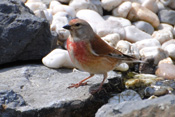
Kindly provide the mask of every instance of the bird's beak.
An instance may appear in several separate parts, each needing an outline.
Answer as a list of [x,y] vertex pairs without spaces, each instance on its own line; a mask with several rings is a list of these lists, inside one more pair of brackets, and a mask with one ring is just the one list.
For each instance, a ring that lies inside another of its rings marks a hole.
[[64,29],[70,30],[71,28],[71,26],[67,24],[68,25],[63,26]]

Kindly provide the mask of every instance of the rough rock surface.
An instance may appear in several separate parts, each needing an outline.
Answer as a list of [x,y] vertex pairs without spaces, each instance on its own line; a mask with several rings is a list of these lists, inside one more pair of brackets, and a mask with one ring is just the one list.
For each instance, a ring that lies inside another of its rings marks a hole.
[[[0,70],[0,86],[1,92],[8,92],[12,90],[16,94],[20,95],[21,99],[18,99],[18,103],[14,98],[11,104],[5,103],[1,103],[2,100],[0,95],[0,107],[3,107],[0,112],[0,116],[17,117],[33,117],[37,116],[48,117],[58,116],[61,117],[80,116],[84,115],[84,117],[94,116],[94,115],[98,108],[104,104],[104,100],[104,96],[108,96],[108,94],[101,95],[103,98],[99,99],[99,95],[93,96],[89,93],[90,87],[96,85],[102,81],[103,77],[102,75],[96,75],[88,81],[88,85],[77,88],[73,88],[69,89],[67,87],[72,83],[76,83],[84,78],[90,75],[86,72],[78,71],[72,72],[72,69],[51,69],[41,65],[33,64],[28,65],[24,65],[6,68]],[[111,78],[118,76],[117,72],[109,72],[108,77]]]
[[157,117],[161,115],[162,117],[166,117],[166,116],[170,117],[174,117],[175,116],[175,112],[173,111],[175,108],[175,96],[173,95],[167,95],[159,98],[148,100],[150,99],[148,99],[141,101],[135,101],[123,102],[119,104],[107,104],[101,107],[96,114],[96,117],[138,117],[142,116],[149,117]]
[[46,20],[36,17],[22,2],[14,0],[0,0],[0,64],[2,64],[19,60],[29,60],[40,59],[44,56],[50,52],[51,46],[52,36],[50,31],[48,22]]

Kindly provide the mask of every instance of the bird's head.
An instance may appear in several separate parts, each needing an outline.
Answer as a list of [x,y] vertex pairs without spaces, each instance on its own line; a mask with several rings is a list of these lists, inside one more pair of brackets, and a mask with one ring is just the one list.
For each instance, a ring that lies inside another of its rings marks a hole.
[[89,23],[84,20],[80,19],[72,19],[67,25],[63,26],[63,28],[69,30],[73,39],[82,40],[86,40],[91,39],[94,34],[93,30],[89,24]]

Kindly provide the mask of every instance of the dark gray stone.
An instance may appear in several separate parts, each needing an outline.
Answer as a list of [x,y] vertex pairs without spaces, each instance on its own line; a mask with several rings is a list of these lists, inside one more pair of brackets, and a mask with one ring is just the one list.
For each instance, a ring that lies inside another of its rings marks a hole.
[[175,11],[173,10],[162,10],[158,12],[158,15],[161,23],[167,23],[173,25],[175,25]]
[[119,104],[107,104],[101,107],[96,114],[96,117],[138,117],[142,116],[149,117],[157,117],[161,115],[162,117],[166,117],[166,116],[170,117],[174,117],[175,115],[175,111],[173,111],[175,108],[175,96],[173,95],[167,95],[158,98],[152,99],[148,99],[141,101],[129,101],[123,102]]
[[52,37],[50,30],[49,25],[47,21],[41,18],[36,17],[21,1],[11,0],[0,0],[0,64],[2,64],[19,60],[33,60],[40,59],[44,56],[49,53],[51,49]]
[[8,108],[14,108],[26,105],[26,104],[21,95],[17,94],[12,90],[2,90],[4,91],[0,91],[0,107],[6,106],[4,107]]
[[154,31],[154,29],[152,25],[144,21],[138,21],[133,23],[136,27],[145,32],[149,34],[152,34]]

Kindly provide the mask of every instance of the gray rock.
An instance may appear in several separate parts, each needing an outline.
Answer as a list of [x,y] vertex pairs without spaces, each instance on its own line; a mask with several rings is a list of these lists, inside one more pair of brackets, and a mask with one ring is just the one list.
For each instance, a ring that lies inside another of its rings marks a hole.
[[149,34],[152,34],[154,31],[154,29],[152,25],[144,21],[138,21],[133,23],[136,27],[145,32]]
[[12,90],[1,90],[0,93],[0,107],[3,107],[3,105],[7,107],[5,108],[14,108],[26,105],[26,104],[21,95],[17,94]]
[[[38,65],[34,64],[35,65],[24,65],[15,67],[5,68],[0,70],[0,90],[12,90],[18,94],[22,96],[27,105],[23,106],[17,107],[15,109],[9,108],[2,113],[0,111],[0,116],[5,115],[5,113],[9,117],[14,117],[12,116],[19,117],[25,117],[42,116],[42,117],[55,115],[54,116],[62,117],[79,116],[85,115],[84,117],[94,116],[94,115],[98,108],[104,104],[103,98],[98,99],[98,95],[102,96],[100,97],[109,96],[104,94],[102,95],[98,94],[93,96],[89,93],[90,88],[98,83],[101,83],[103,76],[101,75],[96,75],[92,78],[88,80],[88,85],[77,88],[73,88],[69,89],[67,87],[72,83],[76,83],[89,76],[88,72],[76,71],[72,72],[72,69],[50,69],[42,65]],[[119,75],[115,72],[110,71],[108,75],[109,79],[110,78],[114,77]]]
[[151,99],[147,99],[143,101],[135,101],[123,102],[119,104],[107,104],[101,107],[96,114],[96,117],[139,117],[145,115],[143,116],[149,117],[153,117],[160,116],[160,113],[162,117],[166,117],[166,116],[170,117],[174,117],[175,116],[175,112],[173,111],[175,108],[175,96],[173,95],[167,95],[159,98]]
[[175,11],[173,10],[162,10],[160,11],[159,11],[158,15],[161,23],[167,23],[173,25],[175,25]]
[[51,49],[52,37],[49,26],[48,22],[46,20],[36,17],[21,1],[17,0],[0,0],[0,51],[0,64],[2,64],[19,60],[31,60],[40,59],[44,56],[49,53]]
[[108,102],[112,104],[112,103],[115,104],[113,103],[118,104],[125,101],[133,101],[138,100],[136,101],[141,100],[142,100],[140,96],[136,91],[128,89],[129,90],[126,90],[116,95],[111,98],[110,98]]

